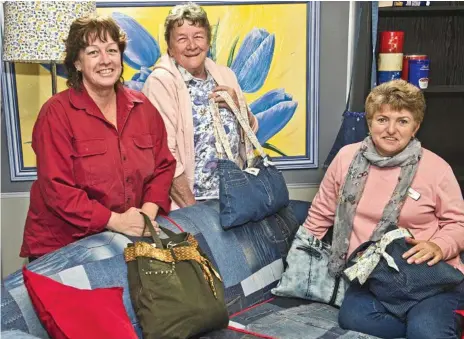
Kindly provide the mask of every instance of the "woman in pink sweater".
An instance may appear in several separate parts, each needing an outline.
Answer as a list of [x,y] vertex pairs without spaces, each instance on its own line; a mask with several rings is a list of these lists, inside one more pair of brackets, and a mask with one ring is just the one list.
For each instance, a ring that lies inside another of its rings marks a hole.
[[[457,181],[450,166],[437,155],[423,148],[415,136],[423,119],[425,108],[425,98],[418,88],[402,80],[397,80],[375,87],[366,100],[366,109],[370,135],[361,143],[349,145],[341,149],[328,169],[310,209],[304,226],[317,238],[322,239],[330,226],[335,225],[332,246],[332,256],[329,263],[329,272],[333,275],[340,274],[345,267],[347,258],[361,244],[382,234],[393,224],[406,228],[415,236],[406,240],[413,246],[403,256],[409,264],[426,263],[431,266],[443,260],[464,273],[464,265],[460,258],[460,252],[464,251],[464,201]],[[422,300],[408,312],[406,322],[390,314],[366,287],[353,283],[347,291],[338,316],[341,327],[385,338],[456,338],[462,327],[462,318],[453,313],[464,306],[464,282],[455,290]]]
[[[210,97],[214,98],[220,109],[220,116],[231,145],[232,153],[238,164],[242,165],[246,157],[245,148],[237,120],[228,105],[222,97],[216,95],[215,91],[227,91],[234,100],[238,108],[238,97],[243,95],[234,72],[227,67],[219,65],[207,57],[211,39],[211,28],[205,11],[197,4],[190,3],[183,5],[177,5],[170,12],[165,22],[165,37],[168,47],[168,54],[162,57],[145,83],[142,91],[159,111],[164,120],[168,136],[168,146],[177,161],[177,165],[171,190],[171,195],[173,202],[172,209],[193,205],[198,200],[219,198],[219,179],[216,173],[217,157],[212,119],[208,101]],[[249,111],[247,118],[255,133],[258,128],[257,118]]]

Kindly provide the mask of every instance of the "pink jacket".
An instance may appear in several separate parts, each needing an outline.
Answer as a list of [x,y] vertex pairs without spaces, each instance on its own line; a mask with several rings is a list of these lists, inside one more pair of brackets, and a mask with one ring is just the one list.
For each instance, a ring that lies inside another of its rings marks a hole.
[[[464,250],[464,201],[457,181],[450,166],[441,158],[430,151],[423,149],[423,155],[411,187],[420,194],[419,200],[415,200],[408,196],[401,211],[398,224],[409,229],[416,239],[433,241],[441,248],[446,261],[464,273],[464,266],[459,257],[459,253]],[[380,168],[371,166],[363,194],[357,208],[349,248],[348,256],[362,243],[369,239],[396,185],[401,168]],[[353,158],[360,145],[358,143],[346,146],[340,150],[327,171],[318,192],[313,201],[304,225],[312,234],[321,239],[333,224],[335,215],[338,193],[342,186],[347,172]]]
[[[159,111],[164,121],[168,136],[168,147],[177,161],[174,178],[185,172],[191,188],[193,192],[195,162],[193,120],[190,96],[186,85],[179,71],[168,55],[164,55],[157,64],[145,83],[142,91]],[[227,67],[219,65],[207,57],[205,64],[206,68],[218,84],[230,87],[234,89],[238,95],[243,95],[235,75],[232,70]],[[258,128],[258,124],[257,120],[253,115],[253,120],[250,124],[255,133]],[[244,143],[241,143],[240,150],[242,161],[246,160]],[[174,209],[178,207],[173,203],[172,208]]]

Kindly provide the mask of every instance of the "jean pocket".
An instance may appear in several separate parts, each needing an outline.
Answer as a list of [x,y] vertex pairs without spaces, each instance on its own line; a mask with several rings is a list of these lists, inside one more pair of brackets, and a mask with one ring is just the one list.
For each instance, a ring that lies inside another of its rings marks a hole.
[[224,181],[224,185],[231,188],[235,187],[239,187],[244,186],[248,184],[248,181],[246,177],[242,174],[233,173],[229,173],[225,178],[227,179],[225,180]]

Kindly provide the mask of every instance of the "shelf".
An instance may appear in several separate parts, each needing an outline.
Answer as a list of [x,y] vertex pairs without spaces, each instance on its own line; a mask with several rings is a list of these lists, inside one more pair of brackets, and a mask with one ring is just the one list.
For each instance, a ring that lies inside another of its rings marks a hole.
[[379,8],[379,16],[420,16],[443,15],[464,15],[464,6],[410,6],[406,7],[383,7]]
[[428,87],[428,88],[424,90],[424,93],[463,93],[464,95],[464,85],[432,85]]

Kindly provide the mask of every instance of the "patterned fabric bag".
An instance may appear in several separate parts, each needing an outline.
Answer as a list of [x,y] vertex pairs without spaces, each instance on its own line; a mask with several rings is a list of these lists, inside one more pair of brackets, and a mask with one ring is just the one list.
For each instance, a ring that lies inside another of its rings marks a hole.
[[[231,108],[244,132],[247,157],[247,167],[244,171],[238,166],[232,154],[231,148],[222,124],[217,103],[210,98],[210,105],[213,117],[214,130],[218,155],[218,163],[217,168],[219,176],[220,222],[224,229],[245,224],[251,221],[256,222],[276,213],[289,204],[289,193],[283,175],[274,165],[263,149],[249,125],[247,117],[247,109],[243,99],[239,97],[240,110],[227,92],[220,91],[215,94],[222,96]],[[255,159],[253,148],[252,143],[261,156]]]
[[277,287],[272,290],[272,293],[277,296],[301,298],[324,303],[334,306],[341,306],[348,285],[342,276],[333,277],[328,274],[328,263],[331,251],[331,246],[314,237],[304,226],[300,226],[293,242],[287,258],[288,266],[281,279]]
[[163,232],[168,235],[168,239],[160,239],[156,233],[148,217],[144,215],[145,225],[150,231],[155,243],[139,242],[128,245],[124,252],[125,261],[127,261],[129,290],[133,307],[141,326],[145,339],[185,339],[202,333],[224,328],[228,326],[228,314],[224,299],[224,287],[221,278],[209,260],[199,247],[197,242],[191,234],[185,233],[176,234],[162,227]]

